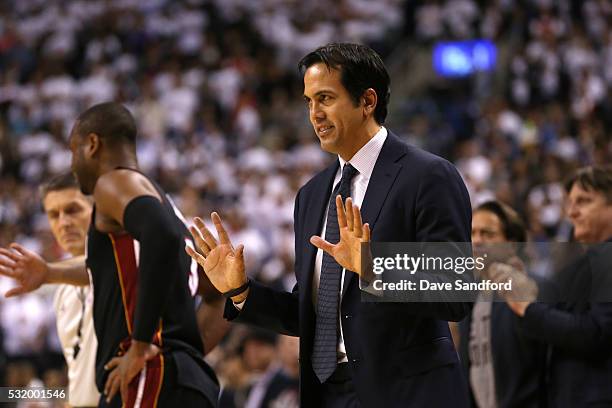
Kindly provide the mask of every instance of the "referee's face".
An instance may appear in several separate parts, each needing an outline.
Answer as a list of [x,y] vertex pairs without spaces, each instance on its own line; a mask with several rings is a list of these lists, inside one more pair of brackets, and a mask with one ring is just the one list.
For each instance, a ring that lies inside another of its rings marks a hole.
[[77,188],[65,188],[65,189],[49,191],[43,199],[43,206],[48,218],[52,233],[63,250],[74,256],[84,255],[85,251],[85,242],[91,216],[92,208],[91,201],[86,198]]

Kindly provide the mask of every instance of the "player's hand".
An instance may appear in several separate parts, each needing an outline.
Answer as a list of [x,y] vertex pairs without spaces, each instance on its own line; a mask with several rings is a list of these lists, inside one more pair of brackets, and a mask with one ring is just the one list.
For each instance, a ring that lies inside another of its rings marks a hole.
[[194,238],[198,252],[188,246],[185,247],[187,253],[201,265],[211,282],[217,290],[223,293],[240,287],[246,283],[247,279],[245,271],[244,254],[244,246],[240,245],[236,248],[234,248],[224,227],[218,214],[213,211],[211,218],[215,226],[219,240],[217,241],[210,231],[206,227],[202,219],[197,217],[194,219],[195,225],[189,228]]
[[46,282],[49,272],[48,266],[44,259],[37,254],[16,243],[11,243],[10,249],[4,248],[0,248],[0,274],[14,279],[18,285],[6,292],[5,297],[16,296],[33,291],[37,289]]
[[[341,196],[339,194],[336,198],[337,216],[340,233],[340,239],[337,244],[333,244],[318,236],[312,236],[309,241],[315,246],[326,252],[334,258],[338,264],[347,270],[354,272],[362,277],[366,271],[362,271],[362,243],[369,243],[371,234],[369,224],[363,224],[359,207],[354,205],[350,197],[346,199],[345,205],[343,205]],[[365,260],[364,265],[370,265],[370,262]],[[369,252],[364,256],[370,256]]]
[[160,353],[160,348],[154,345],[133,340],[130,347],[125,355],[111,359],[110,362],[105,365],[105,369],[110,371],[105,386],[104,393],[107,403],[111,402],[118,390],[120,391],[123,405],[126,406],[128,399],[128,386],[135,376],[139,374],[144,367],[147,361],[151,360]]

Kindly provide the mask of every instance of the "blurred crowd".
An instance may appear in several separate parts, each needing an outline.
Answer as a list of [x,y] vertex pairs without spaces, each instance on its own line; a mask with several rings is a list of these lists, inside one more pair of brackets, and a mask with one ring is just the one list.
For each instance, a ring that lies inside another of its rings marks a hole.
[[525,1],[501,0],[488,2],[458,1],[427,1],[411,10],[413,25],[408,30],[409,35],[428,45],[437,40],[462,40],[474,38],[489,38],[498,44],[498,62],[506,58],[506,64],[498,67],[495,74],[479,73],[468,80],[441,80],[428,84],[420,96],[403,101],[398,121],[410,141],[426,149],[451,159],[459,168],[469,189],[473,206],[495,197],[517,209],[527,221],[532,239],[545,241],[552,239],[567,240],[570,234],[563,212],[564,193],[562,181],[576,168],[588,164],[606,164],[612,160],[612,32],[611,28],[612,4],[608,1],[537,0]]
[[[330,41],[367,42],[387,58],[402,52],[397,43],[426,48],[440,40],[487,38],[509,51],[507,64],[498,66],[496,73],[481,73],[467,79],[437,79],[413,95],[391,94],[398,107],[390,115],[391,129],[414,144],[454,161],[469,187],[473,205],[495,197],[518,209],[527,221],[532,240],[569,239],[569,231],[564,218],[562,179],[580,165],[610,162],[612,154],[612,4],[604,0],[506,0],[488,1],[320,0],[305,2],[294,0],[184,0],[180,1],[96,0],[84,1],[25,0],[0,2],[0,246],[17,240],[51,260],[63,256],[50,235],[37,192],[38,183],[70,167],[70,154],[65,143],[76,115],[97,101],[120,100],[135,114],[139,127],[138,157],[142,169],[161,183],[188,219],[219,210],[227,221],[233,241],[246,244],[247,271],[256,278],[289,289],[293,286],[293,200],[298,187],[334,157],[322,153],[309,124],[296,63],[306,52]],[[24,385],[39,378],[48,384],[61,382],[61,359],[51,311],[52,287],[18,299],[0,300],[2,385]],[[227,406],[256,406],[272,383],[296,392],[296,341],[238,327],[210,358],[229,388]],[[409,79],[410,65],[392,73],[392,83]],[[279,392],[277,406],[290,406],[291,394]],[[3,294],[11,283],[3,278],[0,288]]]

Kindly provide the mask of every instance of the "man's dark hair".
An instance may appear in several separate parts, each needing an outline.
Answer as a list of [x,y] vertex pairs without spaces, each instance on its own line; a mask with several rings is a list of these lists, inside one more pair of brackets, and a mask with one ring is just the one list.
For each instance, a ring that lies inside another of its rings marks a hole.
[[44,199],[48,193],[55,191],[59,191],[72,188],[76,189],[80,189],[80,188],[74,176],[71,172],[66,172],[57,175],[51,178],[39,187],[39,194],[41,199]]
[[135,144],[136,140],[137,129],[135,121],[130,112],[121,104],[114,102],[105,102],[91,107],[77,117],[77,132],[79,136],[84,136],[90,133],[94,133],[107,140],[112,144],[124,142]]
[[377,123],[382,125],[386,118],[388,110],[387,106],[390,98],[390,80],[389,75],[381,58],[374,50],[364,45],[348,43],[331,43],[316,49],[302,58],[298,64],[298,68],[303,77],[308,68],[317,63],[323,63],[330,69],[340,70],[342,84],[353,100],[356,107],[359,103],[359,99],[368,88],[374,89],[378,98],[374,113],[374,117]]
[[525,225],[517,212],[507,205],[495,200],[491,200],[479,205],[474,212],[481,211],[487,211],[496,215],[502,224],[503,232],[506,239],[511,242],[526,242],[527,236]]
[[257,328],[253,327],[249,327],[247,331],[242,338],[239,343],[236,351],[239,355],[243,355],[247,343],[252,341],[267,345],[274,346],[277,344],[278,337],[276,333],[266,329]]
[[595,191],[604,195],[608,203],[612,205],[612,166],[608,165],[603,166],[589,166],[578,169],[575,174],[568,179],[565,184],[566,191],[569,193],[576,182],[582,189],[589,191]]

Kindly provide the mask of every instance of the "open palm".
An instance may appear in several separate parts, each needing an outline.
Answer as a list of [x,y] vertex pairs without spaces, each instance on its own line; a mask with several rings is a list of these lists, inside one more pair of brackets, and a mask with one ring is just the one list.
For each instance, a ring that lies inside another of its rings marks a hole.
[[312,244],[330,254],[336,261],[340,265],[347,270],[355,272],[361,276],[363,275],[362,266],[362,244],[370,242],[370,229],[368,224],[363,224],[359,207],[354,205],[351,198],[347,198],[346,203],[342,204],[342,198],[338,195],[336,201],[338,223],[340,234],[340,239],[337,244],[333,244],[318,236],[313,236],[310,240]]
[[19,285],[6,292],[5,297],[15,296],[30,292],[37,289],[45,282],[48,272],[47,264],[42,257],[18,244],[14,243],[9,246],[12,249],[0,248],[0,274],[14,279]]
[[243,253],[244,249],[243,245],[234,248],[224,227],[218,214],[212,212],[211,217],[216,229],[219,238],[218,242],[205,225],[202,219],[195,217],[195,225],[190,228],[198,249],[197,251],[187,245],[186,249],[187,253],[201,265],[211,282],[217,290],[223,293],[241,286],[246,282],[245,266]]

